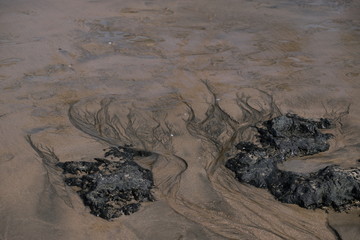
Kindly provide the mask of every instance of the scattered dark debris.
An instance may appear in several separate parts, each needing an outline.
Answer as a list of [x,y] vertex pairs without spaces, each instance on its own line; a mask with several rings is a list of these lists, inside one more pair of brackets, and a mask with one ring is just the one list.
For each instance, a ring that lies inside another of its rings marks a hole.
[[360,169],[356,168],[344,170],[336,166],[329,166],[309,174],[304,174],[281,170],[276,166],[288,158],[296,156],[306,156],[329,150],[328,140],[334,135],[321,133],[319,129],[327,129],[332,127],[331,121],[327,119],[322,119],[315,121],[302,118],[295,115],[288,114],[270,120],[263,123],[263,127],[257,129],[261,147],[249,142],[241,142],[235,146],[239,151],[236,156],[230,159],[226,163],[226,167],[233,171],[237,180],[262,188],[267,188],[279,201],[287,203],[297,204],[302,207],[314,209],[315,208],[332,207],[337,210],[345,209],[346,206],[356,204],[360,199]]
[[133,149],[131,145],[124,145],[126,146],[110,147],[109,150],[105,149],[103,150],[106,151],[105,156],[105,157],[112,156],[121,159],[131,159],[136,156],[142,157],[146,157],[151,155],[151,152],[147,152],[147,151]]
[[112,147],[105,153],[105,157],[110,156],[118,158],[118,161],[113,161],[103,158],[95,158],[95,162],[79,161],[61,162],[56,165],[62,169],[65,176],[65,183],[74,188],[83,200],[85,205],[89,206],[92,214],[108,220],[114,218],[118,217],[124,214],[128,215],[139,210],[140,203],[146,201],[154,201],[151,191],[153,184],[153,179],[151,171],[143,168],[133,161],[133,156],[149,156],[150,152],[139,151],[131,149],[129,145],[124,147]]

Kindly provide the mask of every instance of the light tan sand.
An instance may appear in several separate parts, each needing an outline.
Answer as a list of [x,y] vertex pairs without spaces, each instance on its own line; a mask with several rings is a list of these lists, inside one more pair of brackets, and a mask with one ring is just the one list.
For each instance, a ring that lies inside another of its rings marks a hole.
[[[359,236],[360,218],[356,209],[339,215],[321,210],[308,210],[292,205],[279,203],[266,191],[238,183],[231,172],[224,168],[227,153],[231,153],[234,142],[254,137],[250,125],[281,113],[291,112],[309,118],[329,117],[337,120],[337,128],[331,132],[336,135],[328,152],[287,162],[282,167],[292,171],[309,172],[330,164],[338,164],[346,168],[359,165],[360,151],[360,5],[358,1],[332,0],[260,1],[230,0],[193,1],[67,0],[58,1],[44,0],[1,0],[0,5],[0,116],[0,239],[18,240],[61,239],[304,239],[336,239],[335,231],[345,239],[355,239]],[[35,143],[52,149],[60,161],[90,160],[102,156],[102,149],[112,144],[132,143],[135,147],[157,152],[157,156],[137,160],[140,164],[154,170],[156,202],[143,204],[140,211],[130,216],[123,216],[110,222],[91,215],[76,193],[62,185],[46,167],[25,139],[29,133]],[[134,130],[126,129],[130,122]]]

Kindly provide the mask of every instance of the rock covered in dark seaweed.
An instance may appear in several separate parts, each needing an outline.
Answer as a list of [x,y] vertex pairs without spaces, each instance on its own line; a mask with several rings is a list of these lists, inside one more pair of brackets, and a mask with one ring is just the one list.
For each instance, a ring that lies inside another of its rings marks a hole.
[[280,201],[287,203],[292,203],[307,208],[318,208],[327,206],[331,206],[337,209],[360,200],[360,169],[351,169],[345,170],[335,166],[329,166],[318,171],[308,174],[304,174],[281,170],[276,166],[288,158],[295,156],[303,156],[310,155],[325,151],[329,149],[329,145],[327,141],[333,135],[321,133],[320,129],[331,128],[331,122],[326,119],[320,119],[320,121],[315,121],[288,114],[270,120],[263,123],[263,127],[258,128],[261,147],[249,142],[241,142],[236,146],[239,151],[235,157],[230,159],[226,163],[226,167],[233,171],[237,179],[241,182],[247,183],[257,187],[266,188]]
[[340,209],[344,206],[353,203],[357,200],[360,200],[360,169],[351,169],[345,170],[335,166],[329,166],[307,175],[302,175],[287,171],[274,171],[267,180],[270,192],[279,200],[286,203],[294,203],[306,208],[320,208],[326,206],[330,206],[336,209]]
[[325,119],[320,119],[320,121],[315,121],[306,119],[293,115],[287,114],[265,122],[264,123],[265,128],[259,128],[260,140],[265,147],[267,145],[276,149],[279,153],[284,155],[285,157],[310,155],[325,151],[329,149],[328,139],[333,136],[330,134],[324,134],[319,131],[319,129],[325,129],[330,128],[331,124],[329,120]]
[[83,200],[85,205],[89,206],[92,214],[99,216],[105,219],[109,219],[118,217],[123,214],[128,215],[138,210],[142,201],[153,201],[154,199],[150,191],[153,186],[153,180],[151,171],[143,168],[133,161],[133,156],[147,156],[151,153],[133,150],[127,146],[125,147],[113,147],[105,153],[105,157],[110,156],[117,158],[118,161],[111,161],[101,158],[95,158],[95,162],[80,161],[78,162],[74,161],[58,163],[57,166],[62,168],[65,175],[65,183],[70,186],[73,186]]

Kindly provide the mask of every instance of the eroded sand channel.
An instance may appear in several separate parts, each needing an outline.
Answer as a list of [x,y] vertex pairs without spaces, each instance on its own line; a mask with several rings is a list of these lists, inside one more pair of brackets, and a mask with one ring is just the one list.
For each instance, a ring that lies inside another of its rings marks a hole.
[[[238,183],[224,167],[224,157],[217,146],[187,131],[185,119],[189,118],[188,103],[198,119],[206,119],[206,112],[214,101],[231,117],[243,120],[241,127],[246,128],[250,122],[268,119],[274,110],[273,102],[281,113],[291,112],[309,118],[341,118],[341,123],[335,132],[329,150],[319,155],[296,159],[284,164],[283,169],[304,172],[313,171],[330,164],[338,164],[345,168],[359,166],[360,147],[359,32],[360,25],[359,4],[355,1],[318,0],[310,1],[230,1],[225,4],[221,1],[65,1],[4,1],[0,2],[0,130],[1,134],[0,171],[1,212],[0,239],[337,239],[329,224],[345,239],[355,239],[359,234],[360,223],[358,210],[354,209],[348,214],[309,210],[278,202],[266,191]],[[148,158],[138,163],[154,169],[154,179],[158,186],[154,194],[157,201],[144,204],[137,213],[108,222],[89,214],[79,198],[71,189],[65,188],[69,202],[58,195],[51,184],[47,170],[26,141],[25,136],[30,133],[34,141],[53,149],[60,161],[86,161],[98,156],[110,144],[121,144],[110,138],[99,140],[75,128],[68,116],[69,107],[76,102],[90,112],[98,110],[101,103],[110,99],[114,102],[109,111],[121,117],[119,121],[128,120],[129,109],[133,110],[134,124],[145,134],[148,126],[153,127],[160,123],[164,131],[157,132],[157,141],[146,134],[136,143],[161,153],[161,159]],[[262,111],[248,116],[238,109],[235,99],[248,97],[251,106]],[[222,124],[225,115],[216,109],[207,124]],[[232,125],[222,134],[212,133],[220,143],[227,141]],[[253,135],[251,131],[244,131],[242,138],[249,138]],[[209,82],[216,98],[203,82]]]

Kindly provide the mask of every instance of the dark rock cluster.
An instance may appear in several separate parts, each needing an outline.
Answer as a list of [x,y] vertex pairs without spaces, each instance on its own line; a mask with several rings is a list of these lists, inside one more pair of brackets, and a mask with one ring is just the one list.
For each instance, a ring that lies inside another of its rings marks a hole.
[[335,166],[329,166],[318,171],[308,174],[304,174],[281,170],[276,165],[282,162],[289,158],[296,156],[303,156],[310,155],[325,151],[329,149],[328,139],[334,135],[321,133],[319,129],[326,129],[331,127],[331,122],[326,119],[321,119],[317,121],[305,119],[294,115],[288,114],[270,120],[263,123],[261,127],[257,128],[260,146],[250,142],[241,142],[236,146],[239,151],[236,156],[230,159],[226,163],[226,167],[233,171],[237,180],[241,182],[250,184],[257,187],[266,188],[281,202],[296,204],[302,207],[309,208],[316,208],[330,206],[336,209],[340,209],[345,206],[360,200],[360,169],[351,169],[345,170]]
[[83,161],[79,161],[61,162],[56,165],[62,169],[65,176],[65,183],[75,189],[83,200],[85,205],[89,206],[92,214],[107,219],[116,218],[123,214],[128,215],[138,210],[142,201],[153,201],[154,199],[150,191],[153,186],[153,180],[151,171],[143,168],[133,161],[133,156],[147,156],[151,153],[141,151],[137,151],[126,146],[124,147],[113,147],[105,153],[105,157],[109,157],[116,158],[117,161],[111,161],[104,158],[95,158],[96,161],[91,162]]

